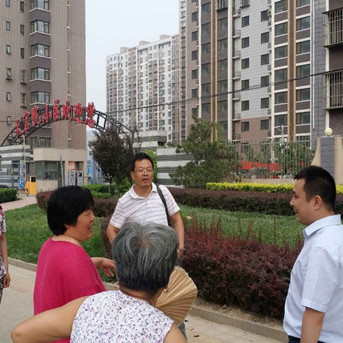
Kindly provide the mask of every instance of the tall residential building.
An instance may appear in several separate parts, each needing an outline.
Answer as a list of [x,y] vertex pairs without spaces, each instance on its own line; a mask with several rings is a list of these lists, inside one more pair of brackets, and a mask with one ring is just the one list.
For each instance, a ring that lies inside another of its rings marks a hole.
[[[187,27],[186,32],[187,70],[186,74],[187,110],[187,123],[191,122],[192,115],[221,124],[225,139],[240,142],[263,140],[286,139],[290,141],[315,139],[323,134],[328,122],[326,118],[323,89],[327,61],[324,40],[324,14],[327,0],[311,0],[188,0],[186,5]],[[336,58],[332,65],[343,67],[342,59]],[[326,47],[332,55],[335,43]],[[339,0],[329,2],[334,6],[339,7]]]
[[326,48],[326,69],[324,93],[325,95],[325,103],[324,103],[326,111],[325,121],[326,127],[332,128],[334,134],[343,134],[343,3],[339,0],[331,0],[327,2],[326,10],[323,15],[324,17],[324,32],[325,36],[324,45]]
[[[0,24],[0,67],[1,71],[0,84],[0,143],[9,133],[15,127],[16,121],[22,117],[25,111],[29,111],[34,106],[40,107],[44,104],[53,104],[55,99],[60,99],[62,105],[68,99],[73,106],[76,102],[86,106],[85,35],[85,2],[81,0],[63,0],[59,1],[45,0],[2,0],[0,4],[1,19]],[[36,174],[38,179],[48,177],[62,183],[61,176],[60,159],[64,160],[64,176],[72,169],[86,170],[86,126],[63,120],[51,124],[34,132],[25,142],[30,145],[31,155],[35,163],[33,170],[26,170],[31,174]],[[19,161],[12,161],[12,165],[7,166],[3,158],[3,163],[0,173],[4,179],[6,175],[13,180],[13,168],[16,169]],[[1,155],[9,154],[4,147]],[[7,175],[10,170],[12,175]]]
[[179,69],[178,65],[179,35],[171,36],[161,35],[159,40],[153,43],[141,41],[137,47],[127,48],[121,48],[120,52],[107,57],[107,113],[126,126],[132,129],[137,129],[141,132],[152,131],[163,131],[167,133],[167,141],[175,141],[182,124],[180,120],[180,108],[178,99]]

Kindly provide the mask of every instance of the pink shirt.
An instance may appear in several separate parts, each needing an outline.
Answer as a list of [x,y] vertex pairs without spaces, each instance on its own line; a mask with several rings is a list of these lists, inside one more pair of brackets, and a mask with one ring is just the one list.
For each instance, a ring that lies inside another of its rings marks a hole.
[[53,241],[50,237],[44,244],[41,249],[38,259],[34,292],[34,315],[38,313],[61,306],[77,298],[92,295],[101,292],[105,290],[104,286],[96,269],[90,257],[82,247],[69,242],[59,241]]

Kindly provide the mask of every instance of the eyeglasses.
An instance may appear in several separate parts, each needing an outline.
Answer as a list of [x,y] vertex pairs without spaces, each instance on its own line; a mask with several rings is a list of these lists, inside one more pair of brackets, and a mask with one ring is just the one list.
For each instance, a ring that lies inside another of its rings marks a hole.
[[145,172],[146,174],[150,174],[153,173],[153,169],[151,168],[140,168],[137,170],[134,171],[139,174],[143,174]]

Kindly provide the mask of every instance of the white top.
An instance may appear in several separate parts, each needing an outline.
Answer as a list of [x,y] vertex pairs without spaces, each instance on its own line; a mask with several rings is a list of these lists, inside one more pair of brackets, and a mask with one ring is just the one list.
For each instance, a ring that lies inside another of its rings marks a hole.
[[74,320],[72,330],[70,343],[92,343],[96,342],[107,343],[113,342],[120,343],[162,343],[172,327],[173,321],[160,311],[143,300],[136,299],[125,294],[119,290],[99,293],[86,299],[80,307]]
[[332,342],[343,342],[343,228],[340,215],[334,215],[318,220],[305,228],[303,232],[305,240],[304,245],[295,263],[291,273],[291,279],[285,306],[284,328],[288,335],[300,338],[301,334],[302,318],[306,307],[325,313],[322,331],[319,340],[329,343]]
[[[152,190],[148,197],[142,197],[136,194],[134,190],[134,186],[119,199],[117,205],[110,221],[110,224],[116,228],[120,229],[126,220],[129,220],[141,222],[153,222],[159,224],[168,225],[165,209],[165,207],[157,191],[156,185],[152,182]],[[169,216],[172,216],[180,210],[169,190],[164,186],[160,184],[160,188],[165,198],[168,210]]]

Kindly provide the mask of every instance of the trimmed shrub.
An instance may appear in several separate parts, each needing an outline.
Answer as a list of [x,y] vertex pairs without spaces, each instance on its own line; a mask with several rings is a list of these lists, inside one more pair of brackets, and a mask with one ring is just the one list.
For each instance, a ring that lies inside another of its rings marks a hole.
[[212,222],[211,229],[204,229],[195,219],[186,230],[186,251],[182,260],[182,264],[198,287],[199,296],[206,300],[222,305],[234,305],[251,312],[282,319],[284,311],[284,304],[288,289],[291,270],[299,252],[301,244],[300,238],[296,248],[291,248],[286,245],[282,248],[274,245],[261,244],[258,238],[254,236],[252,230],[248,230],[247,237],[243,238],[236,237],[232,238],[226,238],[222,236],[220,221],[217,225]]
[[17,189],[13,188],[1,188],[0,191],[0,203],[8,202],[13,201],[17,199]]

